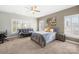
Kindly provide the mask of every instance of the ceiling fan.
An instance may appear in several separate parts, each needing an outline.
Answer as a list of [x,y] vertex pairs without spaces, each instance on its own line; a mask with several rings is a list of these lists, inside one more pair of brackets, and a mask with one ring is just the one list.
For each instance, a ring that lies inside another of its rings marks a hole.
[[33,15],[35,12],[41,12],[38,10],[38,6],[34,5],[29,8],[27,7],[25,8],[29,9],[31,12],[32,10]]

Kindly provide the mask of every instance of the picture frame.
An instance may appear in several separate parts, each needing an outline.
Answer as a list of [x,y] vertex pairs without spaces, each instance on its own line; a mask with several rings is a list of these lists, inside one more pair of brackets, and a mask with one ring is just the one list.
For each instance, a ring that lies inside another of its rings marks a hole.
[[56,17],[50,17],[52,18],[48,18],[47,21],[48,26],[52,27],[55,26],[56,26]]

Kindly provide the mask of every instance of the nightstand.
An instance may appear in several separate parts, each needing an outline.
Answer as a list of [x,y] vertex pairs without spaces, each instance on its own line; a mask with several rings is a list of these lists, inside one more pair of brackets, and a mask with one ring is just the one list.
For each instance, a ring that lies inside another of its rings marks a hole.
[[65,42],[65,35],[63,34],[57,33],[56,36],[56,40],[59,40]]

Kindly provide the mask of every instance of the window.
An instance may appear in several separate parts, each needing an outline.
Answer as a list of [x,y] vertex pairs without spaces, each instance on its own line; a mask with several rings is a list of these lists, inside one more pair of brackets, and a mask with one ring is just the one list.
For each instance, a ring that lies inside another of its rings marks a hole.
[[22,29],[25,28],[23,29],[28,28],[34,28],[32,29],[37,30],[37,23],[36,19],[27,19],[29,20],[21,19],[12,19],[11,22],[11,31],[12,33],[16,33],[17,31],[17,29]]
[[63,17],[65,18],[65,22],[64,31],[65,35],[68,36],[75,38],[79,38],[79,14],[75,15],[67,16]]

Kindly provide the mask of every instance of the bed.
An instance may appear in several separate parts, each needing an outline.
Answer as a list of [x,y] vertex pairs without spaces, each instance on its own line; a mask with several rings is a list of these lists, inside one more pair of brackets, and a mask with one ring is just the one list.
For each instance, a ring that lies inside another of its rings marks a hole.
[[31,36],[31,40],[32,40],[38,44],[43,48],[44,47],[49,43],[54,41],[56,38],[56,32],[33,32]]

